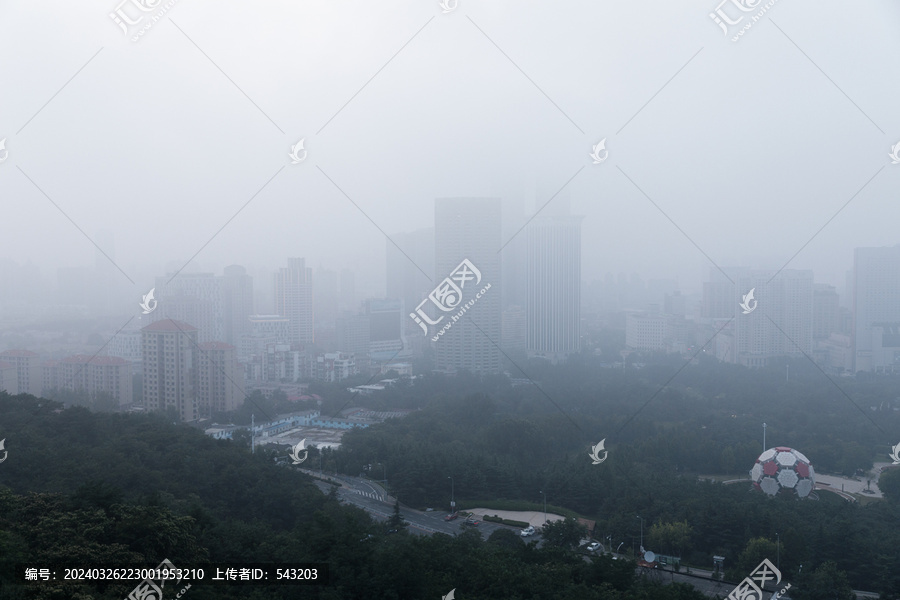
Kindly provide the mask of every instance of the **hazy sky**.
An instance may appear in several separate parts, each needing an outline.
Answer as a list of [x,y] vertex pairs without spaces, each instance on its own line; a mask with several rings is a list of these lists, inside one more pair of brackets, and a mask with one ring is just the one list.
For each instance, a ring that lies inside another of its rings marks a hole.
[[[900,4],[896,0],[799,2],[779,0],[735,43],[708,17],[719,1],[461,1],[444,15],[437,0],[362,2],[320,0],[255,2],[179,0],[135,43],[109,17],[120,0],[0,0],[0,132],[10,156],[0,166],[0,258],[35,262],[50,279],[58,266],[93,265],[95,249],[78,228],[94,239],[103,230],[115,231],[115,261],[142,294],[167,267],[183,264],[205,245],[186,271],[217,271],[227,264],[281,266],[288,256],[305,256],[312,267],[359,268],[361,287],[383,285],[384,235],[433,225],[435,197],[501,195],[507,217],[523,217],[564,185],[573,213],[583,215],[584,279],[622,270],[656,278],[677,277],[690,292],[711,265],[694,244],[721,266],[780,267],[808,242],[789,267],[814,269],[817,280],[842,285],[855,247],[898,244],[900,169],[887,155],[900,140]],[[610,157],[595,166],[588,153],[604,137]],[[303,137],[307,159],[293,166],[287,153]],[[729,0],[721,11],[746,22],[764,6],[744,14]],[[147,22],[162,6],[144,14],[129,0],[120,9]]]

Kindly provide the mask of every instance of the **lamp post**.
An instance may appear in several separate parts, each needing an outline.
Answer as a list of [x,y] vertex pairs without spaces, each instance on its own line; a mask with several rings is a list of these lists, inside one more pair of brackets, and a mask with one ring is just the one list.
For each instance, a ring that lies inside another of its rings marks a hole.
[[764,453],[767,448],[766,447],[766,428],[767,426],[765,422],[763,424],[764,435],[763,446],[763,451]]
[[777,544],[777,549],[776,568],[780,569],[780,538],[779,533],[776,532]]
[[617,548],[615,553],[618,554],[619,552],[619,550],[624,543],[624,542],[625,541],[621,542]]
[[452,476],[447,476],[449,477],[447,478],[451,480],[451,513],[455,512],[455,508],[454,487],[454,481]]
[[545,520],[544,522],[546,525],[547,519],[546,496],[546,494],[542,491],[540,491],[543,497],[544,507],[544,516]]
[[641,552],[643,552],[643,518],[639,516],[636,516],[636,518],[640,519],[641,523],[641,529],[640,544]]

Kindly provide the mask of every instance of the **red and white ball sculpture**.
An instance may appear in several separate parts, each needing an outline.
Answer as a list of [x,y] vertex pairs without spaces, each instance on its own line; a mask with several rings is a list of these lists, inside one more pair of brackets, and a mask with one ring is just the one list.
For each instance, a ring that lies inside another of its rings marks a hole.
[[794,492],[801,498],[807,497],[814,488],[815,482],[815,475],[814,470],[808,458],[798,451],[787,447],[775,447],[767,450],[760,455],[750,473],[754,486],[769,495]]

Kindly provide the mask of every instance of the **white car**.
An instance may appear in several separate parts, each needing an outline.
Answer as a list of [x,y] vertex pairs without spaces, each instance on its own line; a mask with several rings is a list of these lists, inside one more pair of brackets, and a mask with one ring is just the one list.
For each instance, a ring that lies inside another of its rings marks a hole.
[[587,546],[587,550],[593,552],[600,548],[600,543],[596,542],[592,542]]
[[535,532],[535,528],[532,526],[528,526],[528,527],[524,529],[520,532],[521,537],[527,537],[533,535]]

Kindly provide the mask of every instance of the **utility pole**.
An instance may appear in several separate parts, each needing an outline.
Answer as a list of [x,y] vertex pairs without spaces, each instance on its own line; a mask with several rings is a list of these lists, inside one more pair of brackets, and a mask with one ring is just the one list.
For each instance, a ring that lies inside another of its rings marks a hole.
[[636,516],[636,518],[640,519],[641,523],[641,527],[640,546],[641,552],[643,552],[643,518],[639,516]]
[[766,428],[767,426],[765,422],[763,424],[764,435],[763,446],[763,451],[764,453],[767,448],[766,447]]
[[251,454],[255,454],[255,414],[251,414]]
[[544,522],[546,525],[547,521],[547,517],[546,498],[546,494],[542,491],[539,492],[543,495],[544,507],[544,518],[545,518]]

